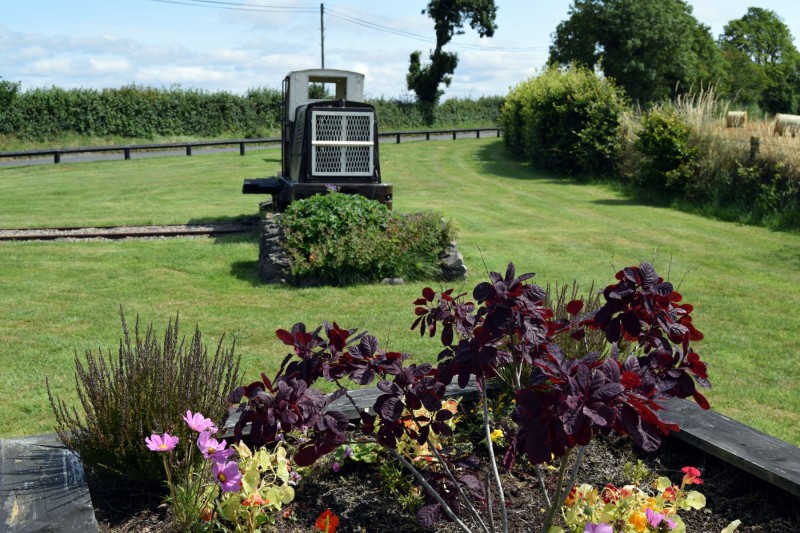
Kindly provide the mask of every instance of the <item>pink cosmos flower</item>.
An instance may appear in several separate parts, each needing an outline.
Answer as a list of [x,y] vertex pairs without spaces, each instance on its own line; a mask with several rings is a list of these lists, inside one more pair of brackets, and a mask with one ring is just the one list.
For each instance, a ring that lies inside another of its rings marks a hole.
[[230,462],[220,463],[214,462],[212,466],[212,472],[217,480],[220,487],[223,492],[238,492],[241,488],[241,473],[236,462]]
[[[204,458],[209,459],[225,449],[227,444],[224,440],[220,442],[216,439],[212,437],[210,431],[202,431],[197,440],[197,445],[201,452]],[[231,456],[229,454],[224,458],[226,459]],[[234,452],[231,449],[231,454]]]
[[150,438],[145,438],[145,442],[151,451],[160,452],[170,451],[175,448],[179,441],[179,437],[172,436],[167,433],[160,435],[153,433]]
[[205,431],[209,431],[213,433],[217,432],[219,430],[211,419],[206,418],[199,412],[193,414],[191,410],[187,410],[187,414],[183,418],[191,429],[199,433]]
[[584,533],[614,533],[612,526],[604,523],[593,524],[591,523],[587,523],[584,529]]
[[658,528],[665,519],[670,529],[675,528],[675,523],[671,519],[665,518],[666,514],[658,513],[649,508],[645,510],[645,515],[650,526],[654,528]]

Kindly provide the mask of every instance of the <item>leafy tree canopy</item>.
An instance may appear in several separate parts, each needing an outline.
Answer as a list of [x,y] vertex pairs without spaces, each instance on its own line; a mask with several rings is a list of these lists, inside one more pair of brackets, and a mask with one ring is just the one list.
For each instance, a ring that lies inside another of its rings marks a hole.
[[435,104],[443,93],[438,87],[443,83],[448,87],[458,62],[458,54],[443,51],[443,47],[450,42],[454,35],[464,34],[464,24],[468,21],[471,28],[477,31],[480,37],[492,37],[496,28],[495,23],[497,8],[493,0],[430,0],[426,12],[435,21],[436,47],[429,55],[430,63],[423,65],[421,59],[422,52],[416,51],[411,54],[407,82],[408,89],[415,92],[419,101],[428,104]]
[[613,78],[636,102],[646,104],[671,96],[676,91],[713,83],[722,72],[722,59],[707,26],[701,24],[692,16],[692,9],[684,0],[574,0],[569,12],[569,18],[558,25],[550,50],[550,62],[564,65],[574,62],[593,69],[600,68],[605,75]]
[[727,71],[731,72],[730,94],[744,104],[756,103],[769,112],[800,112],[800,54],[794,44],[790,30],[775,12],[751,6],[743,17],[731,21],[725,26],[718,42],[730,67]]
[[750,7],[745,15],[741,18],[730,21],[724,28],[723,34],[720,38],[720,45],[729,46],[749,57],[752,62],[763,65],[780,63],[786,61],[798,61],[798,51],[794,45],[790,30],[775,12],[757,7]]

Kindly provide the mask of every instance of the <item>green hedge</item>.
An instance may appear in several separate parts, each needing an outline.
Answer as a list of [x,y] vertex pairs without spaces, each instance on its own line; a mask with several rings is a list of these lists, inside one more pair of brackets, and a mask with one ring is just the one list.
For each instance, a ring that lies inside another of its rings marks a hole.
[[279,127],[278,119],[281,100],[281,92],[270,89],[252,89],[243,97],[224,92],[207,92],[182,88],[160,89],[137,86],[126,86],[116,89],[64,89],[56,87],[34,89],[14,94],[4,114],[4,133],[23,139],[40,140],[53,139],[68,133],[93,137],[116,136],[138,138],[173,135],[214,136],[229,133],[250,136],[263,136]]
[[[46,141],[68,134],[96,137],[152,138],[156,136],[189,136],[212,137],[226,135],[251,138],[278,135],[280,130],[281,94],[279,90],[264,88],[249,89],[244,95],[179,88],[159,89],[134,85],[101,90],[89,89],[38,88],[22,91],[19,84],[0,80],[0,133],[25,140]],[[426,115],[413,100],[391,99],[370,100],[377,108],[380,127],[383,131],[421,128],[430,126],[449,127],[495,124],[503,101],[502,97],[484,97],[476,100],[456,99],[446,101],[433,110],[433,124],[428,124]]]
[[618,142],[620,123],[626,100],[624,92],[608,80],[587,69],[574,66],[564,71],[552,66],[533,79],[521,83],[512,89],[501,112],[500,121],[505,133],[505,144],[513,151],[528,158],[537,165],[557,172],[576,175],[606,175],[612,170]]

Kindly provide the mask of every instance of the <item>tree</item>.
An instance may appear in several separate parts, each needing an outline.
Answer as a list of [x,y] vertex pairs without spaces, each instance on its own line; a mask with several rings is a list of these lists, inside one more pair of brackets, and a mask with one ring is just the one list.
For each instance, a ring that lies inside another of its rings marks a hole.
[[497,9],[493,0],[430,0],[426,12],[435,21],[436,47],[429,55],[430,63],[423,65],[421,59],[421,51],[412,52],[407,77],[407,87],[417,95],[418,101],[433,106],[444,92],[438,88],[443,83],[448,87],[459,60],[456,53],[443,51],[443,47],[451,41],[453,36],[464,34],[463,25],[468,20],[471,28],[477,31],[480,37],[492,37],[496,28],[495,22]]
[[569,18],[558,25],[550,49],[550,62],[565,65],[575,62],[589,68],[602,70],[603,74],[614,79],[619,86],[623,87],[631,98],[643,105],[674,95],[676,91],[687,91],[691,88],[716,83],[722,74],[722,59],[707,26],[701,24],[692,16],[692,9],[684,0],[575,0],[569,10]]
[[800,96],[800,54],[794,44],[790,30],[775,12],[752,6],[742,18],[733,20],[725,26],[719,42],[732,73],[731,92],[744,103],[756,103],[769,112],[791,112],[797,110]]

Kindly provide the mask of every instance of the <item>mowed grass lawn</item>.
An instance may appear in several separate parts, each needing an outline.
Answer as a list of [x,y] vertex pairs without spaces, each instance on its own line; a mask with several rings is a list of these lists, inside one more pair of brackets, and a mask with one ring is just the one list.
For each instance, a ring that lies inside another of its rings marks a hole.
[[[395,185],[395,210],[407,212],[433,208],[454,221],[459,231],[459,246],[472,273],[464,291],[483,279],[486,269],[502,271],[511,259],[519,272],[535,271],[538,284],[578,281],[582,287],[611,283],[615,270],[650,259],[695,307],[695,323],[706,338],[695,347],[708,363],[714,389],[707,394],[716,410],[794,444],[800,444],[800,360],[798,353],[800,285],[800,236],[711,220],[668,209],[639,205],[602,186],[578,184],[542,173],[508,155],[499,139],[465,140],[381,145],[383,179]],[[122,304],[131,325],[137,314],[161,335],[168,320],[179,313],[183,332],[190,335],[198,324],[211,351],[225,333],[227,346],[235,337],[237,353],[242,354],[246,382],[263,370],[273,372],[287,350],[274,338],[274,331],[302,320],[313,327],[325,320],[372,331],[386,347],[411,353],[420,360],[433,361],[440,345],[409,330],[414,317],[411,303],[426,284],[303,289],[262,285],[256,276],[257,235],[210,238],[115,241],[0,243],[0,437],[52,432],[53,421],[44,384],[47,377],[57,395],[75,403],[74,355],[103,348],[115,354],[121,333],[118,311]],[[0,227],[171,223],[254,216],[260,197],[240,194],[242,178],[272,175],[278,166],[278,152],[266,150],[242,156],[227,154],[0,169]]]

